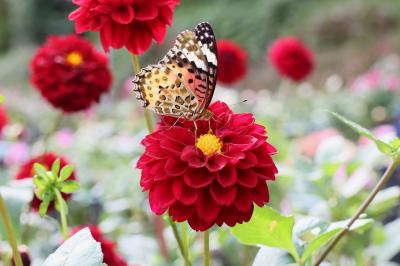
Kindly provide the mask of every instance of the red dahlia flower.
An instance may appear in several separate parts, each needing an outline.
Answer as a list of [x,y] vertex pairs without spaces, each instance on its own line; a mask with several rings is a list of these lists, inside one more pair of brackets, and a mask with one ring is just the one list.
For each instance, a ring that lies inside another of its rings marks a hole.
[[153,38],[158,44],[162,43],[166,34],[166,25],[172,25],[173,14],[175,7],[179,4],[180,0],[73,0],[73,3],[80,7],[74,11],[69,15],[69,19],[75,21],[75,29],[77,33],[82,33],[86,31],[93,31],[100,32],[100,37],[104,50],[108,51],[110,47],[117,49],[125,46],[129,51],[135,54],[142,54],[150,47]]
[[218,58],[218,81],[227,84],[231,84],[240,80],[244,78],[246,74],[247,70],[247,55],[246,51],[233,41],[229,40],[220,40],[217,42]]
[[2,132],[3,128],[7,125],[8,121],[8,117],[5,109],[3,106],[0,106],[0,135]]
[[[127,262],[118,254],[115,244],[111,241],[105,238],[104,237],[101,232],[100,228],[99,228],[95,225],[90,225],[88,227],[94,239],[101,244],[101,248],[103,253],[103,262],[105,263],[109,266],[128,266]],[[80,230],[84,228],[84,226],[80,226],[75,228],[71,231],[71,236],[73,235]]]
[[276,151],[274,147],[266,142],[266,131],[264,127],[254,122],[253,114],[234,114],[225,103],[217,102],[208,107],[214,117],[209,121],[196,121],[197,131],[193,121],[177,121],[172,117],[164,117],[157,130],[145,137],[142,143],[145,147],[145,151],[137,163],[137,167],[142,169],[141,184],[143,191],[149,191],[149,199],[151,210],[159,216],[167,211],[174,221],[187,221],[194,230],[203,231],[215,224],[232,226],[249,220],[253,212],[253,203],[262,206],[269,201],[269,192],[266,180],[274,180],[277,169],[271,157]]
[[270,62],[282,76],[298,82],[304,80],[312,71],[314,67],[314,60],[312,51],[305,46],[301,41],[294,37],[284,37],[277,40],[273,43],[269,49],[268,54],[268,58]]
[[31,62],[31,82],[40,92],[44,98],[50,102],[54,107],[59,108],[66,112],[71,112],[80,111],[86,109],[96,102],[99,102],[100,97],[103,93],[108,92],[111,84],[111,74],[108,65],[108,60],[106,56],[100,52],[88,41],[75,35],[70,35],[66,36],[50,36],[45,44],[36,53]]
[[[19,180],[33,177],[35,173],[34,168],[34,163],[39,163],[46,167],[46,168],[50,170],[53,163],[58,157],[60,160],[60,169],[69,163],[66,159],[55,154],[50,152],[41,155],[33,158],[21,166],[15,178]],[[34,211],[38,211],[40,206],[41,200],[36,197],[35,195],[31,203],[31,207]],[[63,199],[68,200],[71,196],[71,194],[66,194],[62,193]],[[74,171],[68,179],[76,180],[75,172]],[[50,204],[49,210],[53,209],[54,207],[53,203]]]

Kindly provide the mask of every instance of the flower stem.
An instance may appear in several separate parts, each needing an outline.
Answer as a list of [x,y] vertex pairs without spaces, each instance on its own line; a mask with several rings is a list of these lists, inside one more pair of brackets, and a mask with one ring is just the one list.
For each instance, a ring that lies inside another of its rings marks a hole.
[[367,208],[381,189],[383,188],[386,183],[390,178],[396,169],[400,162],[397,158],[392,161],[379,181],[358,209],[352,216],[344,229],[341,230],[328,246],[322,254],[318,259],[313,265],[316,266],[323,262],[323,261],[329,253],[335,246],[339,241],[350,229],[353,224],[359,217]]
[[204,266],[210,266],[210,258],[209,241],[209,232],[208,230],[204,232],[204,262]]
[[185,222],[184,221],[181,225],[182,237],[182,241],[183,247],[184,257],[188,258],[188,260],[190,259],[189,256],[189,246],[187,234],[187,226]]
[[18,249],[16,238],[14,234],[10,217],[4,200],[1,194],[0,195],[0,212],[1,218],[3,222],[4,223],[8,238],[8,241],[12,249],[13,255],[13,259],[16,266],[23,266],[22,260],[19,252]]
[[60,218],[61,220],[61,232],[65,241],[68,237],[68,229],[67,220],[66,211],[64,207],[63,201],[64,201],[60,192],[56,189],[54,189],[54,192],[56,196],[56,200],[58,201]]
[[171,217],[168,217],[168,220],[171,227],[173,231],[173,233],[178,244],[179,249],[181,254],[184,259],[185,263],[185,266],[190,266],[192,265],[189,258],[188,253],[185,252],[185,251],[184,245],[181,239],[175,222],[173,221],[172,221]]
[[[154,131],[153,123],[152,120],[152,116],[149,110],[145,108],[144,110],[144,114],[146,123],[148,130],[150,133]],[[139,73],[140,69],[140,66],[138,56],[134,54],[130,54],[132,55],[132,60],[133,70],[135,74]]]

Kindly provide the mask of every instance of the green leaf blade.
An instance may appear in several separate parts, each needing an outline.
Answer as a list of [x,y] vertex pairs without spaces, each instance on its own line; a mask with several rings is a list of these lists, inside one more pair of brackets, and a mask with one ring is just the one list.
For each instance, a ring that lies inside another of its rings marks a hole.
[[75,192],[80,189],[80,185],[77,181],[69,180],[71,181],[66,181],[61,184],[61,186],[60,191],[64,193],[69,194]]
[[64,181],[68,179],[71,175],[74,169],[72,165],[68,165],[64,166],[61,170],[59,179],[60,181]]
[[249,222],[237,225],[231,229],[232,234],[243,244],[254,245],[262,245],[279,248],[286,250],[297,260],[300,259],[292,240],[292,233],[294,222],[294,216],[284,216],[273,209],[269,207],[259,208],[260,207],[255,207],[252,218]]

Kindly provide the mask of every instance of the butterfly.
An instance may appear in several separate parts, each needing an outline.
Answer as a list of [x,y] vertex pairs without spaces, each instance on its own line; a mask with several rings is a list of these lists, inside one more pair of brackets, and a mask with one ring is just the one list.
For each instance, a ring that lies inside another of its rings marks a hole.
[[180,33],[177,37],[173,46],[167,53],[156,65],[150,65],[142,69],[133,79],[133,90],[144,108],[148,108],[158,114],[182,118],[192,121],[202,119],[211,119],[212,113],[207,109],[211,101],[215,88],[217,77],[217,51],[216,40],[212,29],[209,23],[204,22],[197,25],[194,31],[186,30]]

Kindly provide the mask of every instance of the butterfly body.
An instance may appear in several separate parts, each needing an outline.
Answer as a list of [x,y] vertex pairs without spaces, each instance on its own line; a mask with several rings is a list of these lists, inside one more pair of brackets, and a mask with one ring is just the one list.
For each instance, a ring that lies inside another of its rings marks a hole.
[[179,34],[174,45],[166,55],[158,64],[149,66],[141,70],[135,77],[133,81],[136,98],[141,102],[143,107],[149,108],[158,114],[182,118],[192,121],[200,119],[211,119],[212,113],[206,109],[209,105],[214,91],[217,72],[216,49],[215,39],[211,27],[208,23],[200,23],[196,28],[194,32],[188,30]]

